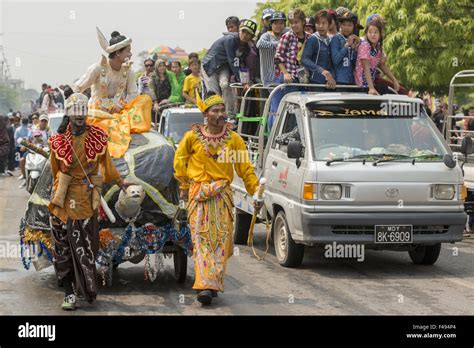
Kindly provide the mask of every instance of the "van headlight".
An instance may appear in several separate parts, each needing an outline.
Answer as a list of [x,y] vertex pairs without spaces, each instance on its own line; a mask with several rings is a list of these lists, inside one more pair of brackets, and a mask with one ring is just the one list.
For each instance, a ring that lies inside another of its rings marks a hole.
[[437,184],[435,185],[434,186],[434,197],[435,199],[444,200],[452,200],[454,197],[455,193],[455,189],[454,185],[446,184]]
[[337,200],[341,199],[342,193],[342,186],[337,184],[323,184],[321,187],[321,198],[325,200]]
[[468,191],[466,186],[462,184],[457,186],[459,187],[459,199],[463,201],[466,201],[467,197],[467,191]]

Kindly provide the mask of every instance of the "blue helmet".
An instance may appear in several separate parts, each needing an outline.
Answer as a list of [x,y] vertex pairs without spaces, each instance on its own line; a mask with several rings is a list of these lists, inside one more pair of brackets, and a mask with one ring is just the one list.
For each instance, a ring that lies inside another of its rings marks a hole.
[[286,17],[284,13],[282,12],[273,12],[271,15],[270,19],[270,23],[277,20],[282,20],[286,21]]
[[276,12],[275,9],[271,8],[272,7],[268,7],[263,10],[262,19],[267,19],[271,17],[272,13]]

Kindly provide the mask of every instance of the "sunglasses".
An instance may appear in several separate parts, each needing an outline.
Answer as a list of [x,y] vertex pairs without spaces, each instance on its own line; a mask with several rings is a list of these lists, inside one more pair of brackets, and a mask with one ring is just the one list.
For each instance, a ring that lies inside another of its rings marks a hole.
[[153,65],[151,64],[146,64],[145,67],[153,67]]

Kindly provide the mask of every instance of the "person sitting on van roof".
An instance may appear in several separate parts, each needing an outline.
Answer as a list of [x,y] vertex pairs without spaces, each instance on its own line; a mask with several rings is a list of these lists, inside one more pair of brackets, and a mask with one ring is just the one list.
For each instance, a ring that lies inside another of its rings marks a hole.
[[262,26],[257,37],[257,41],[259,41],[262,35],[268,31],[272,30],[271,29],[270,19],[272,15],[276,10],[270,7],[263,9],[262,18]]
[[311,36],[306,43],[303,52],[301,60],[302,64],[310,73],[309,79],[311,83],[320,84],[326,84],[328,89],[334,89],[336,85],[336,81],[333,77],[331,56],[330,39],[328,36],[328,29],[333,19],[327,10],[321,10],[316,13],[317,32]]
[[336,9],[336,13],[337,17],[345,16],[343,15],[346,13],[352,13],[355,18],[355,26],[353,32],[354,35],[359,36],[359,31],[365,28],[359,23],[359,19],[357,15],[358,14],[353,13],[348,9],[344,7],[339,7]]
[[332,63],[334,67],[336,83],[339,85],[354,84],[354,67],[357,57],[357,49],[360,43],[360,38],[353,34],[356,23],[356,16],[350,12],[346,12],[337,18],[340,24],[340,32],[332,38],[330,43]]
[[274,12],[270,20],[271,30],[263,34],[257,44],[257,48],[259,49],[260,57],[260,68],[261,70],[260,75],[264,86],[268,86],[272,83],[277,83],[280,72],[278,68],[275,64],[274,59],[279,40],[285,28],[286,18],[285,14],[281,12]]
[[235,16],[231,16],[226,19],[225,23],[227,30],[227,32],[239,32],[239,28],[240,22],[239,18]]
[[[303,30],[306,22],[306,17],[303,11],[299,9],[295,9],[288,13],[288,17],[291,29],[282,35],[279,41],[275,55],[275,62],[280,72],[278,79],[279,83],[299,83],[299,72],[302,70],[300,64],[301,57],[305,44],[311,35]],[[271,129],[275,118],[275,114],[284,95],[298,90],[297,86],[289,86],[275,92],[270,102],[270,109],[268,121],[268,129]]]
[[307,17],[306,18],[306,22],[304,28],[305,32],[312,34],[316,32],[315,19],[313,16],[309,16]]
[[237,50],[243,51],[255,35],[257,27],[256,23],[250,20],[247,20],[241,25],[239,33],[227,33],[215,41],[207,52],[202,60],[202,67],[201,71],[204,83],[206,87],[207,91],[212,91],[222,95],[226,103],[227,113],[235,114],[234,97],[230,85],[232,75],[236,82],[240,82],[240,64],[242,60],[237,57]]
[[400,86],[398,81],[385,63],[386,59],[383,53],[383,23],[378,20],[368,22],[365,31],[366,36],[362,40],[358,48],[356,65],[354,73],[354,76],[356,84],[365,89],[370,94],[375,95],[391,93],[386,85],[378,84],[375,81],[377,70],[379,66],[383,73],[388,76],[393,83],[395,92],[399,90]]
[[339,24],[337,20],[337,14],[335,10],[333,9],[328,9],[326,10],[331,17],[332,20],[331,21],[328,28],[328,37],[331,39],[338,33],[339,29]]

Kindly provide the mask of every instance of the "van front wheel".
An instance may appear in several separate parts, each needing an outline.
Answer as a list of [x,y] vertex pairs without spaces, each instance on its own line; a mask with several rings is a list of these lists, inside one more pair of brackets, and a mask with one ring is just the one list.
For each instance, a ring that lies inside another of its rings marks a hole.
[[295,243],[291,236],[291,235],[284,211],[279,211],[272,224],[273,232],[273,237],[276,256],[281,266],[291,268],[300,266],[302,262],[304,254],[304,245]]
[[414,264],[421,265],[433,265],[437,260],[439,256],[441,248],[441,243],[438,243],[434,245],[419,245],[413,250],[409,251],[409,255]]

